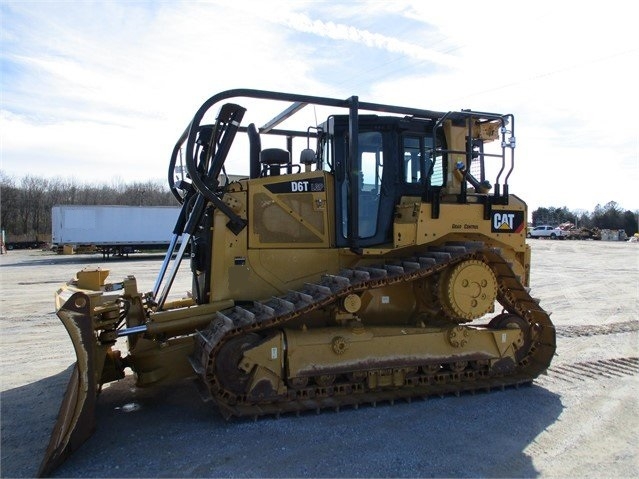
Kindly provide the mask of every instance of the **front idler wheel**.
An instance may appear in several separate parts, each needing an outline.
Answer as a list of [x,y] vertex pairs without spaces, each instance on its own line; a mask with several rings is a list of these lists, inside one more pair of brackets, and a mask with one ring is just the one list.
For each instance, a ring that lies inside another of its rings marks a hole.
[[502,313],[492,319],[488,326],[492,329],[520,329],[522,333],[521,339],[514,345],[516,350],[515,355],[517,362],[521,362],[525,358],[529,351],[532,343],[530,327],[529,323],[518,315],[510,313]]
[[245,394],[250,384],[251,377],[251,373],[244,372],[239,366],[244,354],[244,352],[258,345],[262,339],[258,334],[248,334],[229,340],[220,350],[215,361],[215,371],[220,384],[226,389],[237,394]]

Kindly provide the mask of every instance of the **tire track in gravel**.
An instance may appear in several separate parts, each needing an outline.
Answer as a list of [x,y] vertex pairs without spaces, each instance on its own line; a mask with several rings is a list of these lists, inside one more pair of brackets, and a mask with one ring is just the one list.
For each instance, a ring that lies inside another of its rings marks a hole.
[[639,374],[639,357],[620,357],[615,358],[555,365],[548,368],[546,376],[539,377],[536,381],[542,383],[546,382],[554,382],[579,383],[587,381],[605,379],[616,379]]
[[[577,362],[555,363],[548,368],[547,374],[536,378],[536,383],[564,383],[579,384],[594,380],[620,378],[639,374],[639,358],[633,356]],[[609,335],[639,331],[639,321],[631,320],[601,325],[585,325],[563,326],[557,327],[556,332],[558,338],[578,338]]]
[[569,338],[578,337],[584,337],[600,335],[605,335],[630,332],[639,331],[639,321],[633,320],[626,321],[602,325],[590,325],[566,326],[556,327],[556,333],[558,337],[565,337]]

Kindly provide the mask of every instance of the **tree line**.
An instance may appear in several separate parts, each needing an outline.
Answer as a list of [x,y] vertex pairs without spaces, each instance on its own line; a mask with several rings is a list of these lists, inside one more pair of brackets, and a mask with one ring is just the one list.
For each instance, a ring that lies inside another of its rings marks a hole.
[[615,201],[611,201],[602,206],[598,203],[593,212],[582,210],[569,211],[566,207],[540,207],[532,212],[532,218],[533,226],[548,224],[554,226],[566,223],[573,223],[576,227],[583,228],[594,228],[616,230],[624,230],[629,237],[638,232],[638,219],[639,211],[623,210]]
[[51,232],[51,210],[54,205],[117,205],[140,206],[176,206],[177,204],[167,185],[159,181],[153,181],[126,183],[114,179],[111,184],[84,184],[68,178],[46,178],[30,175],[17,179],[0,171],[0,228],[5,231],[6,241],[49,241]]

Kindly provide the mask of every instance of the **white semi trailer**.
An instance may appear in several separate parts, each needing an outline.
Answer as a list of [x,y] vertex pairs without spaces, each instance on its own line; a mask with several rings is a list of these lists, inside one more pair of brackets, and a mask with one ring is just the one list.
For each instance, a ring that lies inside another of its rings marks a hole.
[[180,212],[180,207],[152,206],[61,205],[52,207],[52,246],[61,249],[65,246],[76,248],[90,245],[105,254],[123,255],[139,250],[161,248],[169,244],[172,232]]

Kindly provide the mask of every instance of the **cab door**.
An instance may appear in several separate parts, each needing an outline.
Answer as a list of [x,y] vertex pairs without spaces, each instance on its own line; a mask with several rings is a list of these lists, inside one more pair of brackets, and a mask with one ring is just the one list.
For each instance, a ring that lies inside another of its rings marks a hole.
[[[392,242],[392,220],[396,201],[397,163],[394,153],[396,135],[391,127],[385,128],[377,122],[372,121],[378,117],[360,117],[356,157],[348,155],[348,147],[347,122],[341,124],[335,118],[335,137],[334,146],[335,150],[336,194],[337,214],[336,245],[342,247],[359,248],[385,244]],[[353,238],[350,222],[356,222],[357,237]],[[351,217],[352,201],[356,202],[356,217]],[[356,181],[350,178],[349,174],[357,175]],[[353,169],[352,161],[358,166]]]

